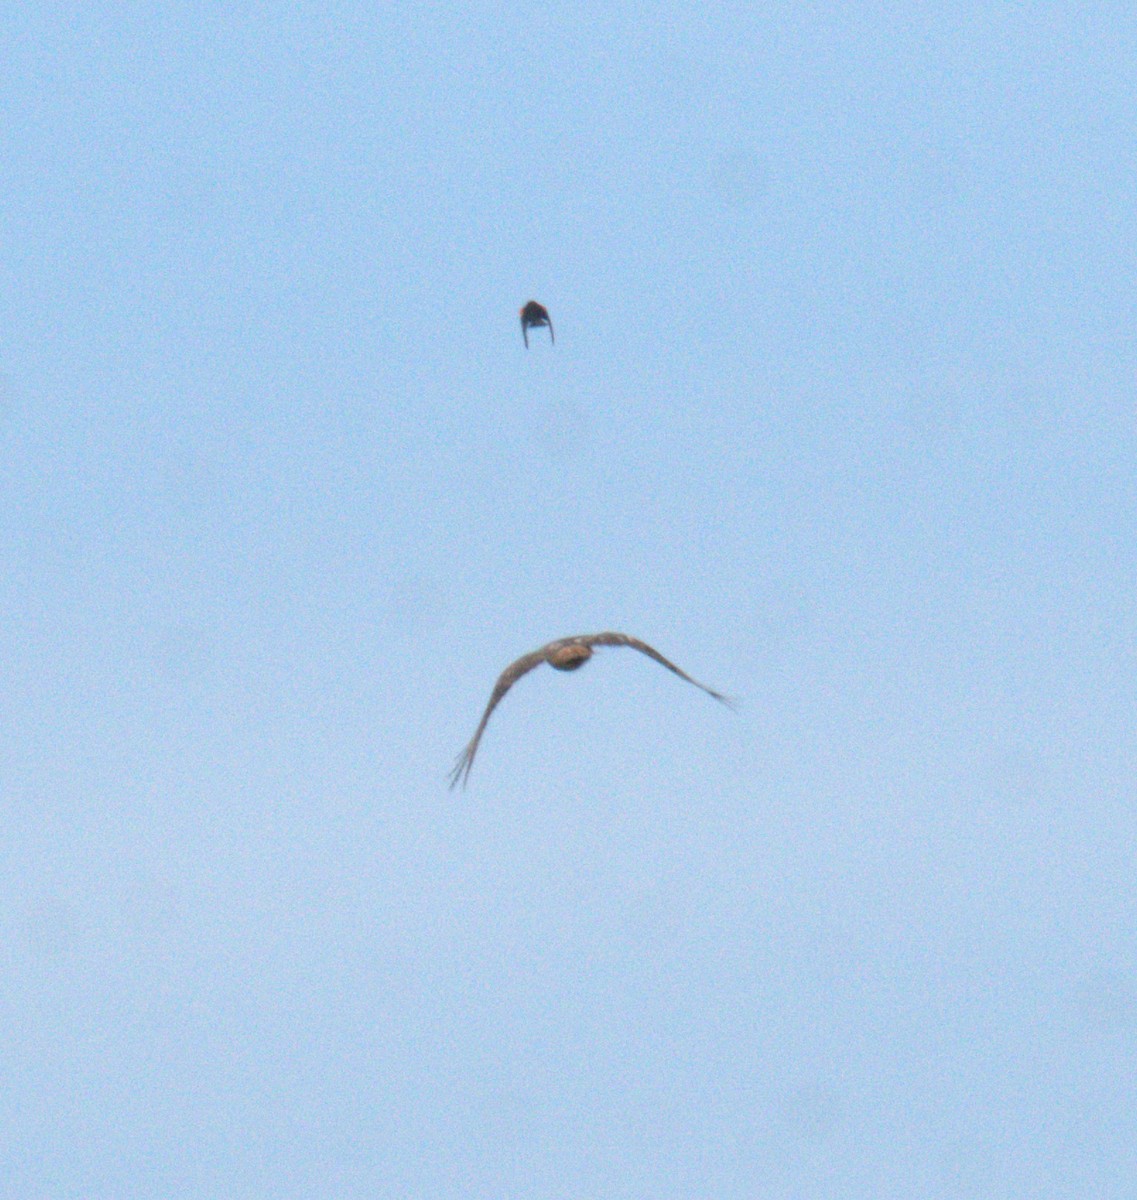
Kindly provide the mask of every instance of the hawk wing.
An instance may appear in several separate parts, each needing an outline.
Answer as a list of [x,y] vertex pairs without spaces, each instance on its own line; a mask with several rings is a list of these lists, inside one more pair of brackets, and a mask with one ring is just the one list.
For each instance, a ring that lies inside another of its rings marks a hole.
[[546,660],[547,646],[522,656],[503,671],[496,682],[489,701],[473,737],[458,757],[450,773],[450,786],[452,790],[460,782],[465,786],[481,738],[492,712],[516,681]]
[[634,637],[616,632],[604,632],[574,639],[590,646],[622,646],[634,649],[648,656],[670,671],[731,708],[735,708],[737,704],[735,700],[712,689],[693,678],[646,643]]

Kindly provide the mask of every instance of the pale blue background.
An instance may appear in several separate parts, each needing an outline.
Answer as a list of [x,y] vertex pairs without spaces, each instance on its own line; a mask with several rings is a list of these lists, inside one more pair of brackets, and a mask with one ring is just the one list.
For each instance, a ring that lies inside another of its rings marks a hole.
[[[616,1197],[1130,1197],[1137,1194],[1137,375],[1137,18],[1128,4],[348,5],[20,5],[4,9],[0,82],[0,1194],[6,1197]],[[495,714],[464,795],[445,778],[505,664],[547,639],[605,627],[633,632],[744,705],[736,716],[630,651],[605,650],[577,676],[530,675]],[[523,350],[516,311],[532,295],[550,306],[559,340]]]

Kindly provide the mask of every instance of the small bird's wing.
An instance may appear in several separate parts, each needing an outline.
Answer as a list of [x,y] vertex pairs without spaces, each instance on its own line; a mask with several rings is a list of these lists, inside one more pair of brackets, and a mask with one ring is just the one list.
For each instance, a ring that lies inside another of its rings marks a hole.
[[528,323],[525,310],[522,310],[520,320],[525,347],[528,350],[528,340],[527,331]]
[[555,337],[553,329],[553,324],[546,309],[545,316],[549,329],[552,344],[555,344]]
[[719,693],[690,676],[648,644],[634,637],[616,632],[605,632],[600,634],[586,635],[576,639],[589,646],[623,646],[632,648],[646,655],[678,676],[731,708],[737,707],[737,702],[731,697]]
[[503,671],[496,682],[489,701],[473,737],[457,759],[450,773],[450,786],[452,790],[460,781],[465,786],[481,738],[492,712],[514,683],[524,675],[545,661],[548,647],[543,648],[522,656]]

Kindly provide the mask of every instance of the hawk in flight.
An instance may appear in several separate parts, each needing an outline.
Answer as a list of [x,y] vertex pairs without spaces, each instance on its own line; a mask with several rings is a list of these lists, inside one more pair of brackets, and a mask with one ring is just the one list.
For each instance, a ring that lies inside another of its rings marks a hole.
[[525,345],[528,350],[528,328],[548,327],[552,344],[555,344],[555,338],[552,322],[547,309],[541,304],[535,300],[530,300],[520,309],[520,319]]
[[590,635],[582,635],[556,640],[518,659],[503,671],[495,685],[488,703],[472,739],[459,756],[450,774],[450,787],[455,787],[460,781],[465,787],[479,743],[492,712],[516,681],[544,662],[560,671],[574,671],[592,657],[594,646],[623,646],[632,648],[648,656],[672,672],[732,708],[735,702],[692,678],[650,646],[636,638],[617,632],[604,632]]

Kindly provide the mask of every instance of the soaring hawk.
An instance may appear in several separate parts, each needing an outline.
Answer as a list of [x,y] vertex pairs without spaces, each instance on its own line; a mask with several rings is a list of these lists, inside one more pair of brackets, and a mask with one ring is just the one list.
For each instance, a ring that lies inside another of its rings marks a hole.
[[692,678],[650,646],[636,638],[617,632],[605,632],[559,639],[521,657],[504,670],[497,680],[486,708],[471,741],[459,756],[450,774],[450,787],[455,787],[460,781],[465,787],[479,743],[492,712],[512,686],[524,675],[545,662],[557,670],[572,671],[581,667],[593,655],[593,646],[625,646],[640,651],[683,679],[730,707],[735,706],[732,700]]
[[525,345],[528,350],[528,328],[548,327],[552,344],[555,344],[555,338],[552,322],[547,309],[541,304],[535,300],[530,300],[520,309],[520,319]]

